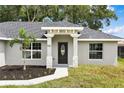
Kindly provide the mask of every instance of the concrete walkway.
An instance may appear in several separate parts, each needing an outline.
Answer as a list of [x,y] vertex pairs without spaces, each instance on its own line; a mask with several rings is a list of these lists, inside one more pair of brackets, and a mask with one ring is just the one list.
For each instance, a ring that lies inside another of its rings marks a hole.
[[0,86],[13,85],[32,85],[41,83],[52,80],[57,79],[68,76],[68,68],[56,68],[56,70],[54,74],[50,75],[37,78],[28,80],[1,80],[0,82]]

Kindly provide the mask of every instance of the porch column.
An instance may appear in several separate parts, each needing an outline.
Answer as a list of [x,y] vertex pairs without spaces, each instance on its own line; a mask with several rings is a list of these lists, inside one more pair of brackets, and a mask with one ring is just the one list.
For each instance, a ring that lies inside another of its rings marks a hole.
[[53,34],[45,34],[45,35],[47,38],[47,53],[46,64],[47,68],[52,68],[52,60],[53,62],[52,57],[52,37],[55,35]]
[[73,67],[78,67],[78,36],[79,38],[80,34],[71,34],[71,35],[73,38]]

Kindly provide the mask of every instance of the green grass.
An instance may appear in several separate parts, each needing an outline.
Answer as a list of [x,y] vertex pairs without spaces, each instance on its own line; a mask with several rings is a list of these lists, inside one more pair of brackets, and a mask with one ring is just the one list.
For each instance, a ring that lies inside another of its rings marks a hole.
[[124,59],[120,59],[119,57],[118,62],[119,60],[118,64],[119,63],[117,67],[111,66],[106,66],[90,65],[81,65],[77,68],[69,68],[69,76],[67,77],[56,80],[51,81],[44,83],[35,85],[27,86],[3,86],[1,87],[10,88],[21,88],[19,87],[28,88],[42,88],[40,87],[46,88],[51,87],[49,88],[53,87],[54,88],[59,87],[57,88],[66,87],[78,87],[89,88],[96,87],[94,88],[103,87],[109,88],[120,87],[124,87]]

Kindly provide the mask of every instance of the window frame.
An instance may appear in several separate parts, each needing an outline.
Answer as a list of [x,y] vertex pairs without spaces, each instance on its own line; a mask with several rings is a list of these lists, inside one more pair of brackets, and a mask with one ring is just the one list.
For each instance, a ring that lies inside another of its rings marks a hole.
[[[89,43],[88,54],[88,59],[91,60],[103,60],[104,54],[103,56],[104,50],[104,48],[103,43],[99,42],[92,42],[94,43]],[[90,45],[93,44],[102,44],[102,50],[90,50]],[[102,58],[90,58],[90,52],[94,52],[92,53],[97,52],[97,53],[100,52],[102,53]]]
[[[22,60],[41,60],[42,58],[42,43],[40,42],[31,42],[31,49],[22,49]],[[27,51],[31,52],[31,58],[23,58],[23,51]],[[33,58],[33,53],[34,51],[39,52],[41,52],[41,58]],[[33,49],[33,43],[40,43],[41,45],[41,49]]]

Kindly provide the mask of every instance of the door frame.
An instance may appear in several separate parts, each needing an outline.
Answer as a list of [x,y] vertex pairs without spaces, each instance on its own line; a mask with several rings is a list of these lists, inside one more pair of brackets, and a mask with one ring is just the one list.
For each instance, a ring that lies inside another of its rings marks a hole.
[[[64,66],[68,66],[68,42],[58,42],[58,47],[57,45],[58,51],[57,50],[58,53],[58,60],[57,65]],[[67,45],[67,50],[66,48],[67,52],[67,63],[65,64],[59,64],[59,43],[66,43]]]

